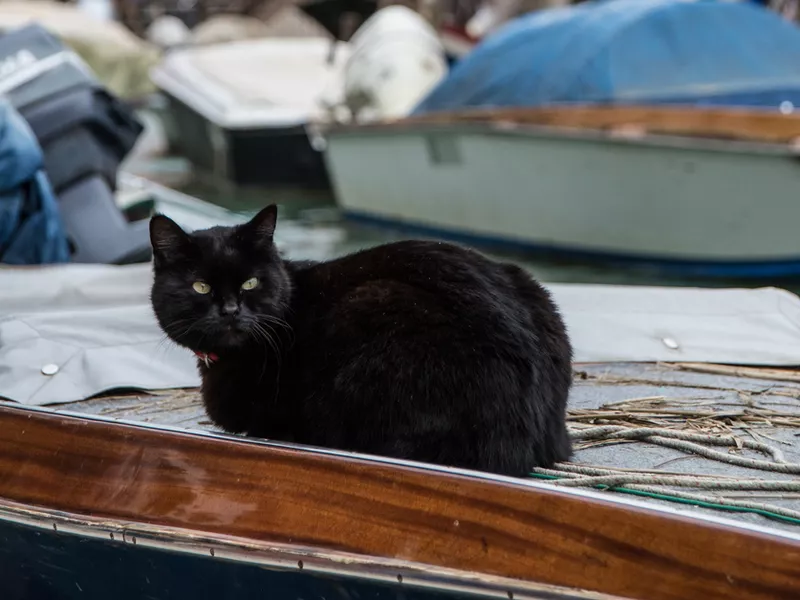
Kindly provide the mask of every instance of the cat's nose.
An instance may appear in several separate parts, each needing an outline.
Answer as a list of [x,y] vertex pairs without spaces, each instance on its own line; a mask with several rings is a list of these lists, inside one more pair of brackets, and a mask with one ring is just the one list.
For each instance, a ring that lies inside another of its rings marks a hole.
[[234,301],[225,302],[221,308],[222,315],[231,317],[236,316],[239,312],[239,306],[238,302]]

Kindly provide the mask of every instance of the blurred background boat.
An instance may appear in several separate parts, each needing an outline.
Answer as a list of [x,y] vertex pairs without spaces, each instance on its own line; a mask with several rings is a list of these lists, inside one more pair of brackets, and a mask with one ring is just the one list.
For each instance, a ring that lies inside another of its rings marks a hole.
[[328,106],[340,103],[343,68],[349,55],[349,49],[344,43],[333,46],[326,38],[277,38],[248,40],[218,45],[191,46],[171,51],[153,71],[152,78],[168,99],[167,109],[171,122],[172,146],[201,169],[240,185],[264,185],[291,184],[307,187],[328,187],[328,177],[319,146],[310,134],[308,124],[323,118]]
[[476,245],[592,263],[649,266],[679,276],[762,278],[800,276],[800,248],[787,225],[800,217],[792,198],[798,179],[795,139],[800,132],[794,110],[800,103],[800,30],[777,15],[753,4],[714,1],[614,0],[538,12],[511,22],[472,51],[418,105],[409,118],[371,127],[332,126],[327,133],[327,158],[339,204],[350,218],[416,235],[444,237]]

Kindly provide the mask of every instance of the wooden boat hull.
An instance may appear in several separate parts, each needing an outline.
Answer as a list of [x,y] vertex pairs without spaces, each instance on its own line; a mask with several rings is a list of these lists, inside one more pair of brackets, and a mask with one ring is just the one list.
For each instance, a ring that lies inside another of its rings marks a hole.
[[[46,586],[57,597],[84,597],[75,585],[91,590],[93,577],[101,598],[108,586],[146,585],[151,573],[163,585],[200,585],[215,572],[234,585],[264,585],[263,591],[287,589],[293,595],[269,594],[269,598],[357,598],[347,590],[375,593],[377,597],[438,598],[480,597],[601,599],[618,597],[657,600],[692,598],[756,600],[795,597],[800,589],[800,537],[688,517],[627,502],[528,482],[330,451],[298,448],[19,407],[0,405],[0,534],[8,536],[1,571],[9,585]],[[231,562],[257,565],[276,573],[237,572]],[[173,572],[158,565],[179,560],[172,554],[151,554],[148,548],[184,555]],[[118,564],[88,561],[106,552],[117,557]],[[144,570],[133,576],[128,559]],[[8,570],[21,557],[26,568]],[[151,597],[173,597],[157,590]],[[297,594],[305,588],[319,595]]]
[[[800,276],[800,244],[793,227],[800,218],[800,204],[794,201],[800,176],[795,149],[784,140],[722,139],[725,131],[692,137],[690,127],[680,127],[679,116],[699,127],[725,118],[709,110],[687,119],[686,109],[661,109],[656,118],[641,111],[584,110],[584,118],[569,119],[570,108],[539,111],[476,112],[473,119],[439,114],[372,127],[336,127],[327,133],[327,159],[338,203],[352,219],[421,235],[446,238],[470,244],[581,261],[648,265],[690,276],[755,277]],[[794,120],[783,124],[787,135],[798,129]],[[739,115],[738,126],[755,117]]]

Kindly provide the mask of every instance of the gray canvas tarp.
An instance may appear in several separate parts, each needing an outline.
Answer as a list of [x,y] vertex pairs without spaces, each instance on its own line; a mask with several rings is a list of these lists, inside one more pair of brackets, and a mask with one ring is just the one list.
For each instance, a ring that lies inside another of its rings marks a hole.
[[88,265],[69,266],[29,269],[0,269],[0,397],[31,405],[42,405],[80,400],[112,389],[131,388],[147,390],[198,386],[199,380],[193,354],[166,341],[155,320],[148,299],[151,276],[151,265],[120,266]]
[[[77,265],[42,268],[0,268],[0,397],[33,406],[76,401],[120,387],[148,390],[198,386],[195,356],[167,341],[157,325],[149,303],[151,264],[129,266]],[[576,362],[653,361],[682,361],[766,365],[800,365],[800,298],[788,292],[772,288],[752,290],[706,290],[698,289],[556,284],[548,286],[566,319],[574,344]]]

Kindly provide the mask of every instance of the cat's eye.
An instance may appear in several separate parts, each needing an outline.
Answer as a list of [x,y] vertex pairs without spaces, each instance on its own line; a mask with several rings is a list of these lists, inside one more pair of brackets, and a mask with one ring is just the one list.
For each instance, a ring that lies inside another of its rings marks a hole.
[[247,291],[254,289],[258,284],[259,282],[257,278],[254,277],[249,279],[242,284],[241,289]]
[[208,294],[211,290],[211,286],[204,282],[200,281],[196,281],[192,284],[193,290],[199,294]]

